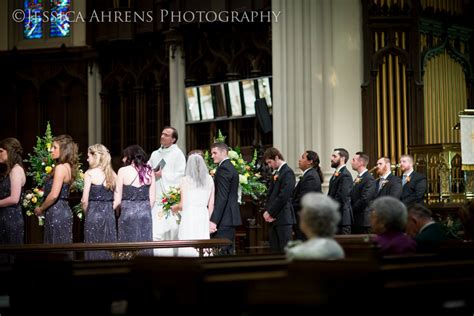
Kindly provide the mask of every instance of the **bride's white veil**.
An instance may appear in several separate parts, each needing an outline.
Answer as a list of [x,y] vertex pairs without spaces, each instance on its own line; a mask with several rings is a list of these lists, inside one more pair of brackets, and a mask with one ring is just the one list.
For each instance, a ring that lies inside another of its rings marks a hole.
[[192,181],[197,187],[201,187],[207,184],[208,178],[208,169],[204,160],[202,156],[198,154],[191,154],[188,158],[186,165],[186,177]]

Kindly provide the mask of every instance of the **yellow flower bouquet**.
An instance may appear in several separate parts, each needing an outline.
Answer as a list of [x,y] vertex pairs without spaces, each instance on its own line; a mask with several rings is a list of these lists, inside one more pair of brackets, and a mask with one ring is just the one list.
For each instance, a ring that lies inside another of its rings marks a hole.
[[180,188],[178,187],[170,187],[170,190],[162,195],[161,203],[162,205],[162,214],[167,218],[170,216],[174,215],[178,218],[176,220],[177,224],[180,224],[181,219],[181,215],[180,213],[174,214],[171,209],[172,206],[175,205],[179,204],[181,199],[181,195]]
[[[42,204],[44,199],[44,191],[38,188],[36,188],[30,191],[27,191],[23,198],[22,203],[23,208],[25,209],[26,213],[27,216],[31,216],[34,215],[34,209]],[[44,216],[38,216],[38,222],[39,226],[43,226],[44,224]]]

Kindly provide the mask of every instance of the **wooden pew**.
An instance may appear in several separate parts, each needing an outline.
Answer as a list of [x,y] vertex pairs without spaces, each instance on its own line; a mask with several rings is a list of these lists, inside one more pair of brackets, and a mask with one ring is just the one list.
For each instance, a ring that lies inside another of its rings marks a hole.
[[[16,304],[31,302],[45,305],[45,300],[32,300],[25,296],[25,286],[30,287],[27,292],[48,293],[60,297],[63,301],[74,305],[75,300],[70,297],[88,296],[77,309],[78,314],[89,312],[96,304],[99,311],[106,313],[112,301],[125,300],[129,302],[129,314],[142,314],[149,311],[160,311],[167,306],[172,308],[178,304],[196,304],[196,310],[208,311],[217,309],[219,304],[231,304],[231,312],[253,314],[259,312],[263,305],[270,304],[263,311],[278,311],[281,305],[299,304],[293,309],[300,311],[314,311],[329,312],[333,310],[348,312],[355,310],[368,314],[374,313],[373,307],[386,304],[398,312],[406,312],[410,306],[407,302],[420,305],[417,298],[436,302],[432,306],[432,312],[443,311],[442,303],[451,300],[465,301],[468,306],[472,301],[468,296],[473,292],[474,276],[474,258],[464,258],[459,254],[473,246],[468,243],[456,243],[443,246],[451,253],[376,258],[357,256],[345,260],[327,261],[289,262],[280,254],[272,255],[183,258],[138,257],[131,261],[73,262],[64,261],[35,263],[42,270],[42,276],[36,276],[30,262],[24,262],[25,266],[17,270],[22,276],[15,275],[17,297],[23,297],[20,301],[12,300]],[[357,245],[357,241],[347,238],[346,245]],[[378,313],[382,310],[374,309]]]
[[397,312],[410,305],[411,312],[420,311],[427,313],[441,312],[445,314],[473,314],[474,310],[474,243],[457,240],[450,240],[442,243],[437,253],[428,253],[399,256],[386,256],[381,261],[381,269],[384,286],[387,297],[404,302],[396,307]]
[[[226,239],[213,239],[211,240],[188,240],[130,243],[114,243],[92,244],[77,243],[73,244],[4,245],[0,246],[0,255],[6,254],[14,256],[14,260],[0,264],[0,295],[9,295],[12,309],[16,314],[45,313],[51,314],[63,312],[73,306],[77,306],[73,312],[82,315],[93,311],[110,312],[110,305],[112,301],[126,299],[129,295],[129,285],[133,260],[81,261],[71,260],[70,253],[97,250],[108,250],[116,253],[131,252],[135,253],[139,250],[157,248],[195,247],[203,250],[227,245],[231,242]],[[133,259],[133,256],[117,256],[117,257]],[[84,294],[88,299],[82,301]],[[78,306],[77,301],[83,302]]]
[[[274,306],[297,304],[294,310],[354,312],[356,310],[365,314],[380,314],[379,308],[384,310],[395,303],[393,309],[399,313],[409,311],[411,305],[405,302],[420,303],[411,299],[422,297],[430,302],[429,296],[436,297],[440,303],[457,298],[470,303],[468,296],[473,292],[474,278],[474,268],[472,260],[468,258],[462,259],[458,256],[442,258],[434,254],[415,255],[383,258],[358,257],[333,261],[314,261],[286,262],[283,257],[273,256],[255,256],[253,261],[246,258],[240,260],[236,257],[216,258],[185,259],[167,258],[168,262],[158,262],[152,258],[139,258],[143,261],[136,262],[133,280],[139,283],[131,300],[132,314],[143,312],[140,308],[150,309],[169,304],[198,304],[197,309],[208,310],[207,302],[232,302],[233,311],[250,314],[258,311],[262,304]],[[442,290],[442,284],[459,287],[454,296]],[[435,312],[444,311],[440,304],[433,304],[431,309]],[[430,293],[421,297],[414,290]],[[457,244],[458,248],[463,251],[461,244]],[[267,312],[273,309],[265,307]]]

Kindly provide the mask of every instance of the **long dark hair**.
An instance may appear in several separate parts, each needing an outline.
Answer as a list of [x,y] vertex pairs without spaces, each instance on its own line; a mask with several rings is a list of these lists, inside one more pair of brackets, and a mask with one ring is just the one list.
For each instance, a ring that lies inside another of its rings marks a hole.
[[6,164],[6,169],[4,173],[3,174],[4,176],[8,175],[16,163],[22,167],[23,167],[21,154],[22,156],[23,150],[21,144],[16,138],[7,138],[0,141],[0,148],[6,149],[8,158]]
[[307,160],[309,160],[313,161],[312,166],[313,164],[313,168],[315,168],[320,178],[320,182],[323,183],[323,174],[320,167],[320,159],[317,153],[313,151],[309,150],[306,151],[307,156]]
[[72,137],[68,135],[64,134],[53,138],[53,142],[56,142],[59,146],[60,155],[58,159],[58,163],[64,164],[69,163],[71,170],[71,178],[70,183],[74,183],[76,176],[76,170],[78,166],[78,145],[74,142]]
[[140,184],[148,184],[151,182],[152,174],[152,168],[148,165],[147,160],[147,156],[144,150],[138,145],[132,145],[126,148],[125,148],[123,152],[122,157],[126,158],[124,164],[127,166],[133,164],[138,173]]

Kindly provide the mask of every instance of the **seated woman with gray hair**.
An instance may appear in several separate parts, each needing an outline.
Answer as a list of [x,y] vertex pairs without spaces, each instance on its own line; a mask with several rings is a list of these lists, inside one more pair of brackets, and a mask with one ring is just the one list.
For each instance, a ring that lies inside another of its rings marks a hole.
[[390,196],[384,196],[373,201],[370,207],[371,211],[371,218],[372,232],[376,234],[374,241],[379,246],[381,255],[396,255],[416,252],[416,242],[411,238],[405,234],[405,230],[407,222],[407,210],[404,204],[399,200]]
[[304,195],[301,202],[302,208],[300,222],[300,230],[307,236],[308,240],[293,247],[286,248],[287,258],[291,260],[294,259],[300,260],[325,259],[341,259],[346,256],[342,248],[333,238],[340,220],[340,215],[338,211],[340,204],[324,194],[312,192]]

